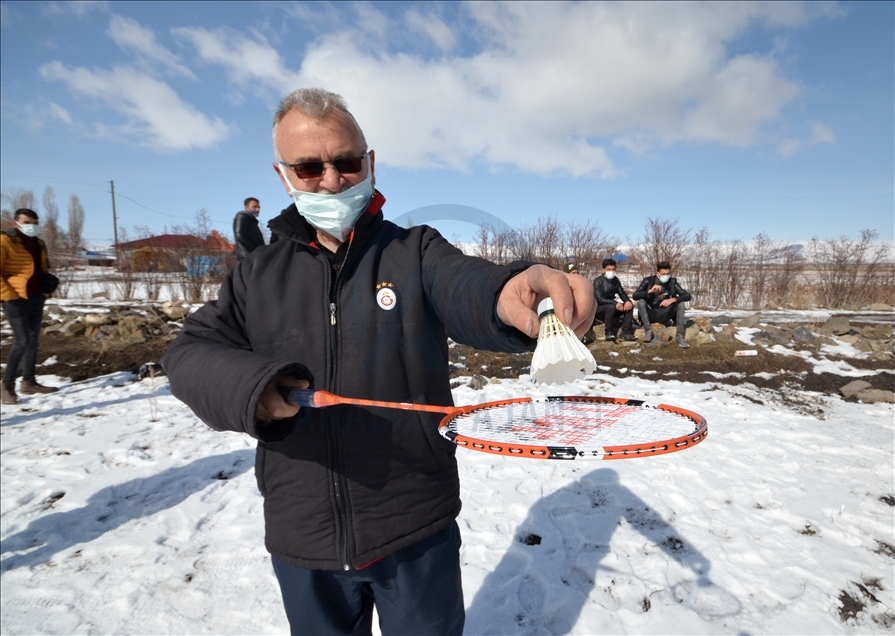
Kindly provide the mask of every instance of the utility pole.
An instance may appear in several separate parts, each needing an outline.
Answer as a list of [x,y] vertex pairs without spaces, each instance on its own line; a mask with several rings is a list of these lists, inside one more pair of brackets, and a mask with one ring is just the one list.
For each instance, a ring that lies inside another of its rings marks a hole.
[[115,198],[114,180],[110,180],[111,190],[113,219],[113,222],[116,260],[116,268],[120,270],[117,227],[117,218]]

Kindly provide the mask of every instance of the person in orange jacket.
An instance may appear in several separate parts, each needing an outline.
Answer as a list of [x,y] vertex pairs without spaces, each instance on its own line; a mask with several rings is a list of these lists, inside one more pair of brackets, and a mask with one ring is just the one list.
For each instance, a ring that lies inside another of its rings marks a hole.
[[15,404],[19,400],[14,387],[21,362],[23,378],[20,389],[21,394],[52,393],[59,389],[39,384],[35,378],[35,370],[44,303],[55,289],[58,279],[48,273],[49,265],[45,243],[37,235],[39,224],[38,215],[32,210],[24,208],[16,210],[14,217],[14,228],[0,234],[0,298],[4,312],[13,330],[14,343],[9,353],[0,388],[0,401],[4,404]]

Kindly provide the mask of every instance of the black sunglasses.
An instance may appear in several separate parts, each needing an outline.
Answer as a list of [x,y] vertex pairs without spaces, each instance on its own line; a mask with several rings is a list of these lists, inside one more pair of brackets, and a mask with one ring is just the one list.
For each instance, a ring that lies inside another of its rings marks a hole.
[[305,180],[319,178],[324,174],[325,168],[328,165],[341,174],[355,174],[362,171],[364,155],[353,157],[345,157],[337,159],[331,162],[317,161],[311,161],[292,164],[282,163],[292,169],[299,178]]

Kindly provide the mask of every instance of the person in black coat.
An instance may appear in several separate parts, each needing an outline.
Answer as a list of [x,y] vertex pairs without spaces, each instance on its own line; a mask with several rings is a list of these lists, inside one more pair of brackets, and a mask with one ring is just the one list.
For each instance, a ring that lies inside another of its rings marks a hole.
[[605,325],[605,338],[607,342],[614,342],[617,338],[618,328],[621,324],[621,339],[627,341],[636,340],[632,330],[633,314],[633,303],[628,296],[616,275],[617,263],[613,258],[607,258],[602,261],[603,274],[593,280],[594,294],[598,304],[596,318],[603,321]]
[[242,260],[255,249],[265,244],[263,236],[259,227],[258,216],[260,212],[260,203],[257,198],[249,197],[244,200],[244,210],[237,213],[234,218],[233,227],[236,249],[236,260]]
[[264,500],[265,538],[293,634],[369,633],[375,604],[383,633],[462,634],[464,620],[457,516],[461,507],[456,447],[436,432],[440,416],[408,410],[341,406],[324,409],[300,408],[284,401],[280,388],[322,389],[351,397],[439,405],[452,405],[447,338],[481,349],[516,352],[534,349],[539,327],[536,305],[548,295],[554,301],[556,316],[581,336],[592,323],[595,307],[590,280],[526,261],[501,266],[461,253],[430,226],[402,228],[384,219],[385,198],[375,187],[375,155],[341,97],[323,89],[304,88],[291,93],[281,103],[274,120],[274,168],[293,203],[268,225],[279,241],[249,254],[227,275],[217,298],[191,315],[162,361],[172,393],[213,429],[245,433],[258,441],[255,474]]
[[676,335],[675,340],[681,348],[690,348],[685,338],[685,303],[691,299],[690,294],[680,286],[676,279],[670,275],[671,267],[667,261],[661,261],[656,265],[657,270],[655,275],[645,277],[638,288],[634,293],[633,297],[637,304],[639,318],[645,330],[644,342],[649,344],[653,339],[653,333],[651,327],[652,322],[666,323],[673,318],[676,326]]

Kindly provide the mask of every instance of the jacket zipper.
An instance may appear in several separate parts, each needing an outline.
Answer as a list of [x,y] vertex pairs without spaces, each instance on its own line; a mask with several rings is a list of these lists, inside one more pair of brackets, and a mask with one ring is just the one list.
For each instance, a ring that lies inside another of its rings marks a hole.
[[[339,530],[339,548],[342,567],[344,571],[350,570],[348,524],[345,498],[344,493],[345,489],[337,469],[339,462],[339,434],[336,426],[328,426],[332,448],[332,465],[331,476],[335,496]],[[331,338],[331,352],[332,364],[329,383],[329,390],[336,393],[336,364],[338,349],[335,327],[337,323],[336,314],[336,300],[338,285],[338,275],[331,279],[330,296],[330,321],[332,329]]]

